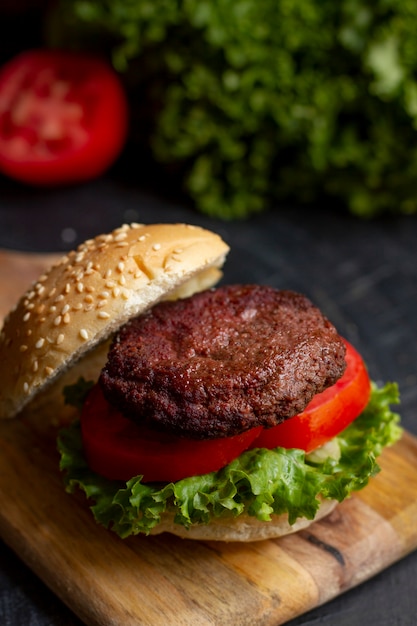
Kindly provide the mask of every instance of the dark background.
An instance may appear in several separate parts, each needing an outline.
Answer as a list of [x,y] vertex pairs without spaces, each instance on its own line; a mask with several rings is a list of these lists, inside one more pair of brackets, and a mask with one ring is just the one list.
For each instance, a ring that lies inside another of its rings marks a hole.
[[[170,222],[183,221],[208,227],[218,232],[232,247],[225,268],[224,282],[256,282],[304,292],[318,305],[364,356],[373,379],[380,382],[394,380],[399,383],[402,401],[400,410],[404,426],[417,436],[416,410],[417,280],[417,217],[387,216],[369,221],[362,221],[347,214],[339,206],[273,206],[270,211],[242,222],[225,222],[210,219],[196,212],[155,166],[131,147],[104,177],[84,185],[56,190],[34,190],[0,177],[0,247],[25,251],[65,251],[99,232],[108,231],[124,222]],[[321,607],[292,621],[292,625],[320,625],[415,626],[417,610],[417,553],[410,555],[364,584]],[[9,626],[74,626],[81,623],[25,566],[7,547],[0,543],[0,623]],[[22,48],[40,43],[40,12],[36,2],[19,5],[10,3],[0,4],[0,60],[4,60]]]

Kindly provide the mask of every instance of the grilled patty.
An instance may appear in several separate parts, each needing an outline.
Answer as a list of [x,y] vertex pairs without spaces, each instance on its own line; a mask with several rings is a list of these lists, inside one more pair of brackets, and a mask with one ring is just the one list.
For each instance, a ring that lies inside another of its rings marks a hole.
[[100,376],[100,383],[107,400],[134,421],[189,438],[202,439],[231,436],[257,426],[271,427],[302,411],[314,395],[336,382],[345,370],[345,347],[335,328],[305,296],[289,291],[282,291],[259,285],[231,285],[199,293],[187,299],[160,303],[145,314],[131,321],[120,330],[111,347],[107,363]]

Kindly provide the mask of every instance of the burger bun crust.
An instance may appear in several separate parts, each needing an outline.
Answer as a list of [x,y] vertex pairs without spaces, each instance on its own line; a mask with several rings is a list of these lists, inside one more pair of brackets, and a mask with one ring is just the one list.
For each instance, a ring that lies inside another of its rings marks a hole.
[[122,226],[108,234],[100,235],[82,244],[75,250],[66,255],[41,276],[22,297],[6,318],[0,336],[0,418],[11,418],[20,412],[39,392],[43,391],[94,349],[105,341],[129,319],[142,313],[161,300],[188,296],[212,286],[220,280],[222,267],[229,248],[217,234],[199,227],[186,224],[160,224],[146,225],[133,224]]
[[287,514],[277,515],[272,515],[270,521],[261,521],[244,513],[236,517],[213,518],[209,524],[196,524],[187,529],[182,525],[174,523],[173,515],[163,514],[161,521],[151,532],[152,536],[166,532],[187,539],[207,541],[240,542],[251,542],[277,538],[291,534],[307,528],[314,522],[319,520],[330,514],[338,504],[336,500],[326,500],[322,499],[314,520],[299,517],[294,524],[290,525]]

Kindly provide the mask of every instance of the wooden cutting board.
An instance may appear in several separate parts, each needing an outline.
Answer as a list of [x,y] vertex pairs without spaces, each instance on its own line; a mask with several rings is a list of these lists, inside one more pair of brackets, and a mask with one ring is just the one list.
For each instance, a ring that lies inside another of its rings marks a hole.
[[[136,537],[123,541],[95,524],[83,498],[67,495],[62,486],[55,446],[58,416],[47,416],[41,411],[31,417],[25,416],[0,424],[0,534],[11,547],[85,623],[93,625],[139,626],[184,625],[279,625],[364,581],[417,547],[417,440],[407,432],[394,447],[385,451],[380,460],[382,472],[372,480],[367,488],[339,506],[329,517],[296,534],[284,538],[241,545],[235,543],[195,542],[164,535],[157,537]],[[42,270],[52,257],[0,252],[1,283],[0,294],[0,316],[5,314],[17,297]]]

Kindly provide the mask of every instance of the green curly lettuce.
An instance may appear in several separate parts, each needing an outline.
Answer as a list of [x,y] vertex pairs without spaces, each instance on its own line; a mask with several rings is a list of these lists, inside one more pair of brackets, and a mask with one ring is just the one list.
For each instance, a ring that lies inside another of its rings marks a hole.
[[[242,218],[289,198],[308,202],[326,196],[345,204],[357,215],[370,216],[386,211],[417,213],[417,3],[413,0],[376,0],[371,4],[365,0],[233,0],[140,0],[58,0],[48,21],[48,44],[105,51],[124,78],[132,103],[131,137],[141,137],[156,161],[171,165],[197,207],[207,214],[227,219]],[[131,168],[142,168],[142,162],[133,151]]]
[[126,483],[105,479],[90,470],[83,454],[79,421],[59,433],[58,446],[61,456],[60,466],[68,492],[73,492],[78,488],[85,492],[96,520],[123,538],[140,533],[148,534],[160,521],[163,513],[171,513],[176,523],[188,528],[195,524],[207,524],[212,519],[226,516],[235,517],[245,513],[267,523],[273,514],[287,513],[291,525],[300,517],[313,519],[320,504],[319,497],[342,501],[354,491],[362,489],[379,470],[376,460],[385,446],[391,445],[400,438],[399,416],[391,410],[390,406],[399,402],[398,388],[393,382],[380,388],[373,384],[369,404],[362,414],[336,438],[338,452],[317,460],[317,454],[307,455],[301,450],[278,448],[272,450],[254,449],[245,452],[221,470],[180,480],[174,483],[142,483],[141,476],[134,477]]

